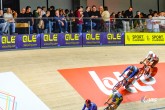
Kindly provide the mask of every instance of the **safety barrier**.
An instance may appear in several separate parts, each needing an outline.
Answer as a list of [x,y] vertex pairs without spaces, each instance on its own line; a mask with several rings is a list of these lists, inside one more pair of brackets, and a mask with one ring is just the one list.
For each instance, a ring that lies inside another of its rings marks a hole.
[[106,45],[164,45],[165,43],[165,34],[163,33],[113,33],[103,32],[101,33],[80,33],[82,34],[74,33],[61,33],[41,34],[29,34],[9,35],[4,35],[0,36],[0,49],[10,49],[29,48],[34,48],[53,47],[72,46],[82,46],[101,45],[99,46]]

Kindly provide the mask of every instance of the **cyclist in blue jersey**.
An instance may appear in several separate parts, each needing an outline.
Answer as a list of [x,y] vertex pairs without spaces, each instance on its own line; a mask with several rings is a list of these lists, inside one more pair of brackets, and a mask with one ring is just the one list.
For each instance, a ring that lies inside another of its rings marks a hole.
[[82,109],[83,110],[97,110],[97,105],[93,102],[90,101],[92,100],[86,99],[85,103]]
[[121,77],[124,73],[128,71],[127,75],[128,77],[126,79],[127,81],[132,78],[136,75],[138,74],[139,70],[137,67],[132,65],[133,66],[128,66],[120,76]]

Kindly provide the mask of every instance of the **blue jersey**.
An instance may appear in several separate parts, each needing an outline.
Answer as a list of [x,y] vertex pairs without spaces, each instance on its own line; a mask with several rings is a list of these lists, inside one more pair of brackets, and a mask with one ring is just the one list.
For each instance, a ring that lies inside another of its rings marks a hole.
[[[138,69],[135,65],[134,68],[132,72],[128,77],[128,79],[133,77],[138,73]],[[124,71],[122,74],[122,75],[132,67],[130,66],[128,66]]]
[[[89,110],[97,110],[97,105],[94,103],[92,101],[88,109]],[[85,103],[82,109],[82,110],[86,110],[86,105]]]

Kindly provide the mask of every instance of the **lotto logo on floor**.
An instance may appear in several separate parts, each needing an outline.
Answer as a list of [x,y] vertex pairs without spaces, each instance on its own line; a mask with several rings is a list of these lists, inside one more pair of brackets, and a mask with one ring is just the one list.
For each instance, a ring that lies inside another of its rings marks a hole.
[[[116,83],[122,79],[123,78],[119,77],[123,71],[128,65],[118,65],[116,66],[112,66],[92,67],[82,68],[68,69],[58,70],[61,74],[72,86],[84,99],[89,98],[93,101],[99,106],[103,106],[105,104],[104,103],[112,92],[112,89]],[[147,95],[148,97],[163,98],[165,97],[165,90],[163,85],[165,82],[164,78],[165,76],[163,69],[165,67],[165,63],[159,63],[161,64],[157,64],[158,70],[158,72],[155,77],[149,80],[145,80],[144,76],[141,77],[139,81],[135,81],[135,82],[131,87],[131,91],[129,91],[125,90],[122,86],[119,90],[124,96],[124,101],[122,102],[129,102],[140,101],[142,97]],[[135,66],[141,67],[144,66],[139,64]]]

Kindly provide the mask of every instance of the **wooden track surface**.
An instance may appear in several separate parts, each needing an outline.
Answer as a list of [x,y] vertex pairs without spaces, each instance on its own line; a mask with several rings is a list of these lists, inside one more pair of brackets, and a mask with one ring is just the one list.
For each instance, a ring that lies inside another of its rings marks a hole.
[[[165,62],[165,46],[106,46],[104,47],[87,47],[65,48],[61,48],[41,49],[25,50],[3,51],[0,52],[0,72],[4,72],[11,71],[15,73],[38,97],[52,110],[81,110],[84,103],[84,100],[72,87],[58,72],[57,69],[76,68],[84,67],[103,66],[111,65],[128,64],[136,64],[140,61],[145,57],[149,50],[152,50],[160,56],[160,62]],[[160,107],[165,106],[165,99],[160,99],[155,103],[147,103],[149,104],[138,102],[123,104],[122,103],[118,110],[148,110],[155,107]],[[98,108],[100,110],[103,108]]]

